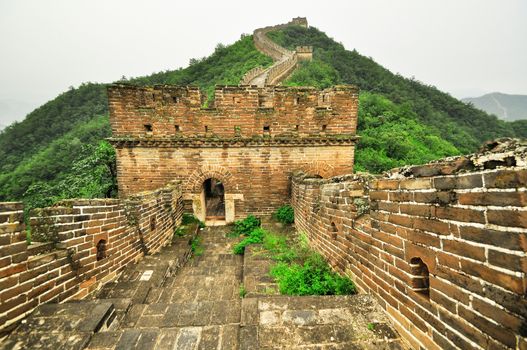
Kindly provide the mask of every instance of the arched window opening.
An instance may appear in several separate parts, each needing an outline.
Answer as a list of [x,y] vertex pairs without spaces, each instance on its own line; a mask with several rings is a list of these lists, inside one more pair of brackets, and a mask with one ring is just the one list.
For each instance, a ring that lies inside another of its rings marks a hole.
[[102,239],[100,240],[99,240],[96,246],[97,251],[96,256],[97,261],[99,261],[105,258],[106,258],[106,240]]
[[207,219],[214,219],[221,220],[225,219],[225,208],[224,191],[224,187],[222,182],[214,178],[208,178],[204,183],[205,200],[206,216]]
[[337,239],[338,231],[336,224],[333,222],[332,221],[330,229],[331,237],[334,241],[335,240]]
[[421,258],[415,257],[410,260],[410,265],[412,277],[411,282],[411,289],[416,292],[428,297],[430,293],[429,272],[427,265],[423,262]]

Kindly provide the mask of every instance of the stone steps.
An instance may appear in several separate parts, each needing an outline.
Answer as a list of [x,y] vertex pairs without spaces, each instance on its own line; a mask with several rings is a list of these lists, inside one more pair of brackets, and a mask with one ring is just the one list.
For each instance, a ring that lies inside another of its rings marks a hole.
[[[339,296],[312,296],[294,297],[258,294],[256,289],[252,291],[254,297],[241,298],[239,294],[240,283],[250,277],[256,281],[255,286],[275,283],[266,275],[270,264],[254,247],[248,248],[245,258],[231,254],[232,246],[237,240],[224,237],[229,227],[203,229],[201,236],[204,255],[194,257],[174,273],[170,273],[171,264],[183,250],[173,246],[164,248],[158,255],[147,257],[137,264],[126,269],[116,283],[107,284],[99,293],[98,297],[88,301],[44,305],[36,310],[0,347],[4,349],[22,348],[109,349],[301,349],[401,349],[398,336],[387,322],[386,317],[373,298],[367,295]],[[148,280],[141,279],[146,271],[152,271]],[[370,323],[376,325],[373,332],[367,328]]]

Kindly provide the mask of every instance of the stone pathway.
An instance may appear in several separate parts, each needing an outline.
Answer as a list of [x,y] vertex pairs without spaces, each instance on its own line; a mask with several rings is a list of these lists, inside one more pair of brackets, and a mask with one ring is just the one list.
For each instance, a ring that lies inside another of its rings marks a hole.
[[[212,227],[200,231],[202,254],[193,257],[184,264],[189,253],[188,238],[180,238],[156,255],[146,257],[136,264],[127,268],[118,281],[104,286],[93,300],[41,306],[30,316],[0,345],[1,349],[26,349],[31,348],[54,349],[250,349],[400,349],[401,345],[397,335],[388,324],[385,316],[373,298],[366,295],[313,297],[289,297],[277,295],[276,285],[267,275],[269,263],[249,250],[246,259],[232,254],[232,246],[237,240],[225,237],[227,227]],[[244,299],[240,298],[240,286],[243,280],[251,290]],[[375,324],[374,332],[368,329],[368,324]]]

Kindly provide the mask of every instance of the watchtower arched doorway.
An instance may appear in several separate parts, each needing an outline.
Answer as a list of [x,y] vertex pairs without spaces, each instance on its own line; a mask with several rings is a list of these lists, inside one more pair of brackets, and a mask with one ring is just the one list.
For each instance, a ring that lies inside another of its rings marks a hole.
[[205,205],[205,216],[206,220],[225,220],[225,190],[223,184],[220,180],[214,178],[210,178],[205,180],[203,184],[203,194]]

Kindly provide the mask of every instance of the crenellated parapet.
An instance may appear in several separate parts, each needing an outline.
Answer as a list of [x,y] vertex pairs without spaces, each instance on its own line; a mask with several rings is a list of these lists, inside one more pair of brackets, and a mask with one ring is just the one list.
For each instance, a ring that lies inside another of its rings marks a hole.
[[286,137],[295,139],[308,137],[337,138],[355,135],[357,122],[358,89],[353,86],[337,86],[323,90],[307,87],[276,87],[259,88],[255,86],[216,86],[213,103],[207,108],[201,107],[205,97],[198,88],[164,85],[149,87],[143,87],[121,84],[116,84],[108,87],[108,93],[113,139],[142,139],[223,138],[246,138],[263,137],[267,138]]

